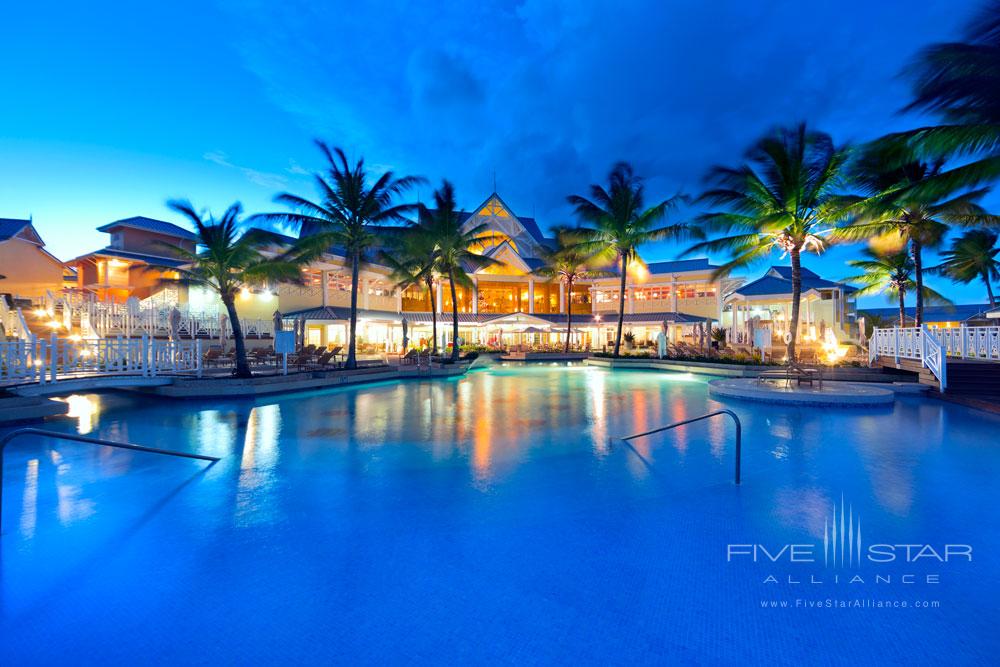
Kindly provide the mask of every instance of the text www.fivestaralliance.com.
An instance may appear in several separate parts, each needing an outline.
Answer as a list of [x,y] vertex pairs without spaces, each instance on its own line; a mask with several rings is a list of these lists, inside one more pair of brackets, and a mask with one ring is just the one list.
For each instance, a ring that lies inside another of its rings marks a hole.
[[831,598],[813,600],[809,599],[781,600],[760,600],[760,607],[767,609],[932,609],[940,607],[940,600],[890,600],[866,598],[847,598],[843,599]]

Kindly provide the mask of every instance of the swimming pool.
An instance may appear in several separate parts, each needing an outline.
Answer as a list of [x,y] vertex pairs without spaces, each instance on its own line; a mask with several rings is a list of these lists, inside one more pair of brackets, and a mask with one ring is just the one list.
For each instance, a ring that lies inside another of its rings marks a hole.
[[[72,658],[76,662],[445,662],[780,663],[848,661],[986,663],[999,651],[997,588],[999,417],[918,397],[901,397],[893,407],[845,410],[783,407],[729,401],[744,423],[743,486],[732,485],[732,425],[716,419],[623,446],[615,439],[723,406],[707,396],[705,377],[642,371],[610,371],[578,365],[495,366],[452,380],[412,381],[286,396],[253,402],[164,402],[116,394],[72,398],[72,416],[45,427],[225,457],[216,465],[57,441],[23,440],[6,453],[0,593],[0,663],[25,664]],[[892,562],[854,562],[854,540],[865,545],[890,544],[971,545],[974,557],[905,559],[900,548]],[[823,538],[836,549],[842,533],[830,540],[842,500],[851,537],[840,565],[823,558]],[[811,543],[816,562],[792,561]],[[838,608],[840,600],[859,600],[859,607]],[[899,608],[899,601],[940,606]]]

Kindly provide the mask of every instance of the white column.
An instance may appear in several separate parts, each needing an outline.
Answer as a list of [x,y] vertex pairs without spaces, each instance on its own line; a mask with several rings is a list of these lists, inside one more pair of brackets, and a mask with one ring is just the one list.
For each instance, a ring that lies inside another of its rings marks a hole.
[[361,307],[366,310],[369,309],[369,286],[370,280],[361,276],[359,283],[359,288],[361,291]]
[[472,304],[471,306],[472,310],[472,314],[478,314],[478,277],[474,275],[472,278],[473,282],[472,293],[472,299],[471,297]]
[[436,312],[439,314],[443,312],[442,303],[442,296],[443,292],[442,287],[442,281],[438,281],[435,286],[436,292],[436,305],[435,303]]
[[321,273],[322,304],[325,308],[328,304],[328,272],[324,270]]
[[629,315],[634,313],[635,303],[634,287],[626,286],[626,311]]
[[672,311],[677,313],[678,309],[678,300],[677,296],[676,283],[672,281],[670,285],[672,304]]
[[528,313],[533,314],[535,311],[534,292],[535,284],[533,279],[529,279],[528,296]]
[[568,312],[566,309],[566,286],[564,282],[560,281],[559,284],[559,313]]
[[396,307],[398,313],[402,313],[403,308],[402,303],[402,290],[398,289],[395,289],[394,292]]

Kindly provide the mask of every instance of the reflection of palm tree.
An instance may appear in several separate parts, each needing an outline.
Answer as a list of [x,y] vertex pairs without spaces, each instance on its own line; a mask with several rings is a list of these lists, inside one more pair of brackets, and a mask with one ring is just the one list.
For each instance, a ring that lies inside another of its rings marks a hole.
[[317,144],[327,160],[327,171],[314,177],[322,198],[317,203],[289,193],[278,194],[275,200],[292,208],[298,212],[268,214],[257,217],[272,222],[293,224],[298,227],[301,235],[318,233],[320,238],[343,249],[349,259],[351,268],[351,301],[346,368],[356,368],[356,337],[359,277],[360,267],[365,261],[367,251],[378,243],[372,225],[405,221],[404,214],[417,208],[412,204],[397,204],[393,201],[400,195],[421,182],[421,178],[409,176],[398,178],[389,170],[372,182],[365,169],[363,157],[351,167],[344,152],[339,148],[331,148],[319,140]]
[[[914,279],[915,265],[911,256],[905,251],[882,253],[866,248],[864,252],[868,258],[848,261],[849,265],[863,272],[859,275],[845,279],[846,282],[858,283],[863,286],[856,292],[857,296],[879,294],[898,299],[899,313],[899,327],[905,326],[905,298],[907,293],[921,289]],[[927,286],[922,286],[923,295],[929,302],[950,303],[947,299]]]
[[1000,261],[996,258],[1000,252],[1000,247],[997,247],[998,233],[986,230],[969,230],[959,238],[954,239],[950,248],[940,253],[943,260],[942,264],[933,270],[957,282],[965,284],[980,279],[984,282],[991,307],[996,307],[997,303],[991,285],[992,281],[1000,280]]
[[574,281],[582,279],[614,275],[610,272],[592,268],[595,253],[584,249],[580,244],[581,238],[572,229],[560,228],[555,230],[555,248],[543,250],[541,257],[543,265],[532,272],[537,275],[557,278],[565,284],[565,304],[567,320],[564,354],[569,352],[572,329],[572,298]]
[[766,257],[776,250],[789,256],[791,265],[792,298],[787,359],[794,363],[801,295],[801,253],[808,251],[821,253],[827,246],[825,235],[840,216],[835,190],[848,155],[843,148],[836,147],[828,134],[809,130],[802,124],[794,128],[781,129],[759,140],[749,151],[747,164],[735,168],[715,167],[708,177],[717,185],[699,198],[724,209],[703,214],[696,218],[709,229],[736,233],[725,237],[698,243],[687,251],[729,252],[734,257],[714,272],[714,278],[727,275],[736,269],[746,267]]
[[686,224],[655,227],[682,198],[678,196],[660,202],[649,208],[645,208],[645,190],[641,180],[627,162],[616,163],[609,176],[609,185],[607,189],[597,184],[591,185],[589,198],[577,195],[567,197],[583,224],[575,230],[582,238],[580,245],[582,250],[593,255],[596,260],[608,265],[615,264],[620,272],[618,320],[613,355],[619,357],[622,337],[627,271],[634,262],[641,261],[638,252],[639,246],[654,241],[680,238],[689,230]]

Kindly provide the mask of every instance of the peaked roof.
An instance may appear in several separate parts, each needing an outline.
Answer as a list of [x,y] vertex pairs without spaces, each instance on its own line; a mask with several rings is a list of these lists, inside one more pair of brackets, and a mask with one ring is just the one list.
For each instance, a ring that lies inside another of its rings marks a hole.
[[704,270],[713,270],[719,267],[710,263],[708,258],[690,259],[647,263],[647,268],[651,274],[664,274]]
[[551,240],[545,237],[537,223],[534,217],[525,217],[518,215],[514,212],[513,208],[508,205],[498,193],[494,191],[477,206],[474,211],[470,213],[462,212],[465,218],[460,218],[462,225],[480,211],[493,199],[497,200],[525,230],[530,237],[537,243],[543,246],[547,246]]
[[[792,294],[791,267],[781,266],[771,266],[762,277],[738,287],[730,293],[745,296],[756,296]],[[846,284],[824,279],[811,270],[801,267],[801,279],[803,292],[812,289],[839,289],[847,293],[853,293],[857,289]]]
[[118,220],[99,227],[96,231],[105,232],[110,232],[117,228],[124,227],[143,230],[180,238],[185,240],[196,241],[198,237],[190,231],[172,223],[141,216],[137,216]]
[[67,261],[70,262],[78,262],[90,257],[101,256],[118,258],[143,262],[154,265],[169,267],[182,267],[186,262],[178,259],[154,254],[130,251],[106,247],[80,256]]
[[32,224],[30,220],[0,218],[0,241],[5,241],[17,235],[27,226]]

